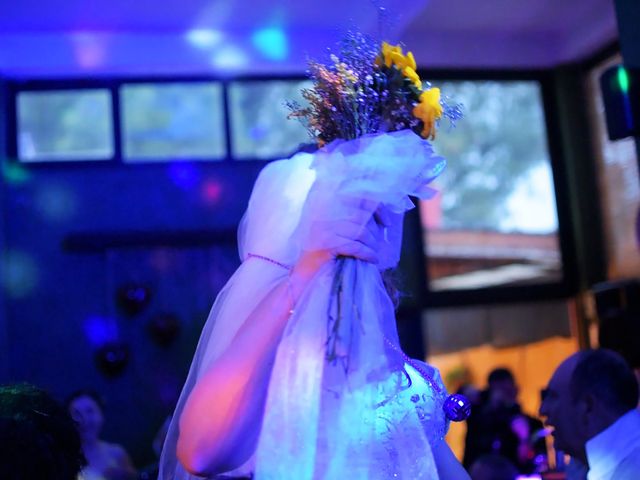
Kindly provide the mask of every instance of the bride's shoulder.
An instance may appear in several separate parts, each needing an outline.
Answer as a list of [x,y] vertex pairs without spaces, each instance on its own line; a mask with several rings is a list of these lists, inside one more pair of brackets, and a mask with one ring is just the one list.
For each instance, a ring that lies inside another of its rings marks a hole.
[[416,378],[418,385],[426,385],[433,395],[444,398],[447,394],[446,388],[443,381],[439,370],[434,366],[419,360],[412,359],[410,364],[406,365],[407,367],[411,369],[413,374],[411,376]]
[[315,179],[315,172],[311,167],[313,155],[305,153],[301,153],[287,159],[276,160],[269,163],[261,170],[254,186],[253,195],[259,197],[265,194],[271,197],[277,194],[288,194],[302,190],[306,191]]
[[287,172],[310,169],[314,156],[311,154],[303,152],[296,154],[289,158],[275,160],[268,163],[262,170],[260,174],[263,175],[273,174],[275,172]]
[[424,362],[416,360],[412,360],[410,364],[406,364],[405,367],[412,381],[410,392],[411,396],[410,399],[415,408],[419,418],[424,427],[432,445],[437,441],[443,439],[448,429],[448,422],[444,410],[444,403],[447,396],[447,391],[439,371],[437,368]]

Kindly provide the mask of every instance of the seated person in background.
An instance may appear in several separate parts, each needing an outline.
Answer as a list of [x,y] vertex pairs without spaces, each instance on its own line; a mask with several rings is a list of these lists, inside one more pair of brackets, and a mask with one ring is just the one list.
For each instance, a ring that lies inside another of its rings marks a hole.
[[23,384],[0,387],[0,477],[4,480],[31,480],[35,479],[58,480],[75,480],[84,462],[79,437],[72,420],[63,407],[53,400],[46,392],[32,385]]
[[578,460],[589,468],[587,476],[588,480],[623,480],[640,479],[640,413],[637,408],[639,394],[637,381],[632,370],[620,355],[610,350],[600,349],[578,352],[567,359],[556,369],[548,385],[540,411],[541,416],[546,417],[546,423],[554,429],[553,435],[555,447]]
[[137,473],[127,453],[122,446],[103,441],[99,438],[104,421],[102,403],[100,399],[95,393],[88,391],[78,391],[69,398],[67,404],[70,415],[75,421],[80,435],[83,453],[87,461],[87,466],[82,471],[80,479],[85,480],[132,480],[137,478]]
[[469,471],[472,480],[515,480],[519,473],[515,466],[509,460],[502,456],[494,454],[481,455],[475,462],[474,462]]
[[507,368],[497,368],[488,375],[488,389],[482,392],[480,404],[475,408],[467,422],[467,433],[465,441],[464,466],[468,469],[480,456],[488,454],[497,454],[503,456],[514,464],[520,473],[533,473],[536,469],[536,457],[546,454],[546,446],[542,434],[543,426],[540,421],[523,413],[517,401],[518,390],[512,373]]

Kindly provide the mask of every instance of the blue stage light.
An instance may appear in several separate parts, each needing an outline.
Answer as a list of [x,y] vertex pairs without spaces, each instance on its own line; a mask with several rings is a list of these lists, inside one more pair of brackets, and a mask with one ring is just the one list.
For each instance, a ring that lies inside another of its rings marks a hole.
[[279,28],[266,28],[255,31],[252,37],[252,41],[254,46],[262,55],[268,59],[278,61],[285,60],[288,56],[288,41],[285,32]]

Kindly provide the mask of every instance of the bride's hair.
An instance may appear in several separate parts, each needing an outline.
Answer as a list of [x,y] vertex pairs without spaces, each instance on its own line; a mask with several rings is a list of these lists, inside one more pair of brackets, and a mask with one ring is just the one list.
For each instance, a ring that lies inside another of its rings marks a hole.
[[401,277],[397,269],[387,269],[381,273],[383,283],[386,291],[392,301],[395,309],[397,310],[401,302],[402,298],[407,295],[402,291],[401,286],[402,282]]

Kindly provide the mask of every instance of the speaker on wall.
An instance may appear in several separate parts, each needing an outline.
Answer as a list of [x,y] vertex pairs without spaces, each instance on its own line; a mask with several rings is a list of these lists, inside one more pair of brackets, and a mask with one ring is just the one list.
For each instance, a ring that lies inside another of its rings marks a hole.
[[600,79],[600,84],[604,105],[608,135],[611,140],[615,140],[633,136],[640,136],[640,70],[628,68],[623,65],[617,65],[605,70]]

